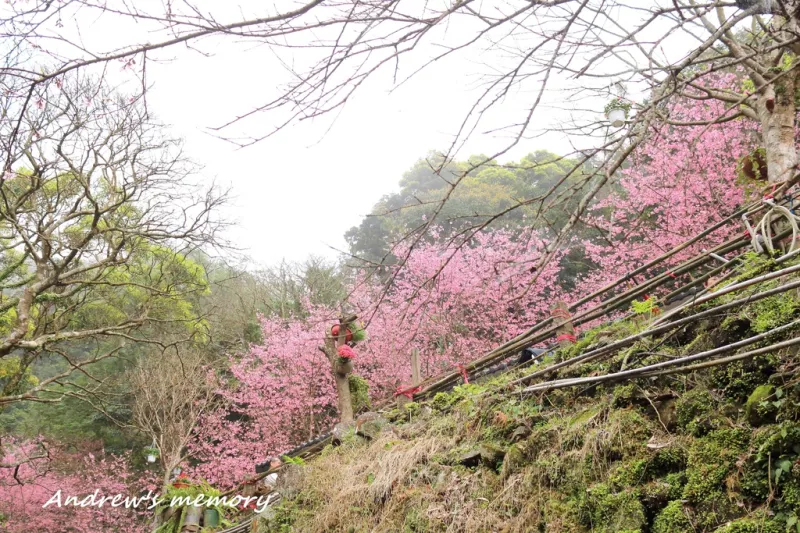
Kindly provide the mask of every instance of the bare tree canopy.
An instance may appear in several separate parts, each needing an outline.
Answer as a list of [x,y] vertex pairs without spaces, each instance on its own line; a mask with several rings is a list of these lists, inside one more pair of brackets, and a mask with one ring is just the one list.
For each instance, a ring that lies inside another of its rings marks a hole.
[[[122,95],[109,89],[104,79],[75,73],[37,85],[28,95],[7,84],[0,100],[0,151],[6,170],[0,179],[0,314],[0,361],[7,369],[0,383],[0,406],[22,400],[59,401],[50,394],[76,371],[91,377],[89,366],[118,353],[126,343],[171,343],[203,334],[200,319],[186,299],[207,289],[204,271],[185,255],[202,244],[214,244],[221,225],[212,212],[225,198],[191,183],[192,166],[182,159],[179,142],[164,136],[163,127],[149,118],[139,95]],[[34,362],[44,354],[61,356],[61,370],[40,380],[30,373]],[[153,328],[172,333],[168,336],[152,336]]]
[[[453,191],[471,171],[502,155],[523,140],[549,133],[561,134],[577,163],[547,191],[494,213],[484,214],[455,237],[465,243],[489,224],[521,206],[536,206],[540,214],[569,200],[572,212],[555,229],[546,252],[555,251],[638,145],[659,126],[694,126],[744,118],[755,121],[760,128],[770,183],[792,178],[797,162],[795,135],[799,0],[572,0],[416,2],[409,0],[356,2],[342,1],[285,2],[268,8],[259,3],[237,5],[177,1],[150,5],[110,1],[72,0],[57,3],[42,1],[5,6],[1,33],[20,50],[31,51],[36,61],[0,71],[33,91],[37,86],[84,67],[121,60],[145,84],[148,61],[178,46],[211,52],[216,38],[263,45],[283,61],[291,80],[270,93],[261,104],[234,117],[220,129],[237,122],[253,129],[250,138],[235,141],[245,145],[263,139],[295,121],[318,117],[339,109],[371,78],[383,72],[393,77],[393,86],[456,57],[480,58],[463,77],[475,81],[477,97],[455,130],[453,141],[435,166],[451,189],[439,200],[432,216],[406,237],[412,248],[438,220]],[[471,134],[488,131],[505,139],[504,147],[451,176],[442,171]],[[89,45],[68,21],[84,17],[138,29],[129,37],[101,46]],[[669,106],[677,99],[721,102],[725,110],[712,119],[696,122],[671,119]],[[610,127],[603,110],[622,105],[627,116],[623,126]],[[738,87],[722,88],[709,81],[722,73],[734,73],[742,80]],[[269,130],[247,121],[270,112]],[[547,253],[540,268],[553,256]],[[594,170],[584,172],[590,161]]]

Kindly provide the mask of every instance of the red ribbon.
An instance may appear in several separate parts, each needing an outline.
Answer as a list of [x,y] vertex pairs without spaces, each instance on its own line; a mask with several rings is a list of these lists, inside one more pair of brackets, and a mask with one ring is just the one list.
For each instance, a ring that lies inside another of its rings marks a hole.
[[571,314],[566,310],[556,308],[558,309],[555,309],[551,310],[551,316],[553,317],[557,317],[567,319],[571,318]]
[[575,343],[577,340],[576,336],[572,334],[566,333],[560,335],[555,339],[559,342],[563,340],[567,340],[573,343]]
[[456,363],[455,367],[456,366],[460,372],[464,382],[464,384],[468,384],[469,383],[468,374],[465,366],[459,363]]
[[406,397],[412,401],[414,395],[422,390],[422,386],[418,386],[414,387],[413,386],[407,389],[403,389],[402,387],[398,387],[394,395],[396,397],[401,395]]

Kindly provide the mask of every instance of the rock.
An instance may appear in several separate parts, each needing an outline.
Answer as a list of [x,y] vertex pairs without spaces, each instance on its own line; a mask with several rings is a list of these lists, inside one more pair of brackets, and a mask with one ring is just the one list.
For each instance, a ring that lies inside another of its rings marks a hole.
[[431,407],[427,405],[423,405],[420,410],[420,416],[424,418],[426,418],[432,415],[433,411]]
[[511,442],[517,442],[525,439],[531,434],[531,430],[526,426],[522,425],[517,427],[511,435]]
[[354,423],[338,422],[334,427],[331,433],[333,444],[340,444],[353,434],[354,427]]
[[513,444],[508,450],[504,458],[501,471],[501,479],[505,480],[522,467],[524,466],[525,460],[524,454],[519,444]]
[[375,439],[389,422],[388,420],[379,414],[374,412],[368,412],[359,416],[356,421],[356,433],[361,436],[371,440]]
[[773,395],[775,388],[771,385],[761,385],[754,390],[748,398],[745,404],[745,414],[748,421],[752,426],[757,427],[774,420],[775,415],[777,410],[772,402],[768,401]]
[[488,443],[484,443],[479,447],[479,451],[481,462],[486,466],[495,470],[497,470],[498,465],[502,461],[506,454],[506,450],[500,447]]
[[668,399],[656,403],[658,418],[668,431],[674,431],[677,426],[677,412],[676,405],[677,403],[675,399]]
[[474,449],[464,454],[458,459],[458,463],[464,466],[469,468],[478,466],[481,461],[481,451],[478,449]]

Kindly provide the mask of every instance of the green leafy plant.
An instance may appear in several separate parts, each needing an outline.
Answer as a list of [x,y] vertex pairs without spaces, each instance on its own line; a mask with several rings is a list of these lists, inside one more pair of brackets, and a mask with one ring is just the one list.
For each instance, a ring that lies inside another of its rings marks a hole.
[[303,466],[306,464],[304,459],[301,457],[282,456],[284,457],[282,459],[285,464],[291,464]]
[[649,298],[643,301],[633,300],[631,303],[631,308],[634,313],[638,315],[649,314],[658,309],[654,298]]
[[352,340],[355,342],[362,342],[367,339],[367,333],[364,327],[362,322],[356,321],[349,324],[348,328],[352,334]]
[[159,448],[153,446],[149,446],[144,448],[142,453],[146,459],[149,455],[152,455],[156,458],[160,457],[160,452]]
[[[222,492],[216,489],[204,480],[185,487],[179,487],[171,486],[163,493],[163,500],[161,504],[154,509],[157,515],[165,512],[172,506],[171,503],[177,498],[193,500],[199,496],[205,496],[204,501],[209,498],[222,497]],[[181,531],[184,524],[186,513],[186,508],[181,508],[167,520],[156,529],[152,533],[177,533]],[[213,509],[217,511],[220,517],[220,527],[226,527],[232,525],[231,521],[225,518],[226,513],[230,514],[233,508],[219,503],[215,505],[207,505],[203,507],[206,509]]]
[[607,103],[604,109],[604,113],[607,117],[612,110],[620,109],[624,111],[625,117],[627,119],[629,115],[632,105],[630,102],[623,101],[620,97],[616,97]]

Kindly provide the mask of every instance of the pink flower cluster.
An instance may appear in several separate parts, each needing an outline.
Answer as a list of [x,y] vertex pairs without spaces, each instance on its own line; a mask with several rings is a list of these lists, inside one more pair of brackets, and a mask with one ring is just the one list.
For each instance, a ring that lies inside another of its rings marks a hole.
[[355,351],[349,346],[345,344],[338,347],[337,352],[340,357],[347,359],[351,359],[356,357]]

